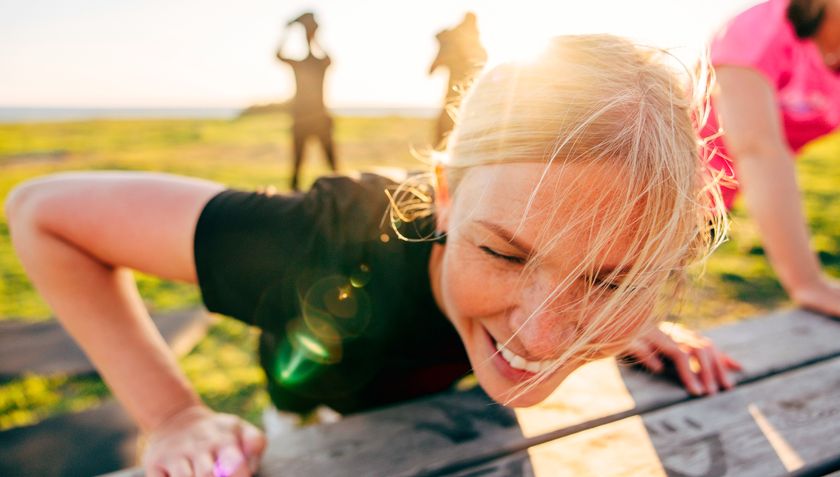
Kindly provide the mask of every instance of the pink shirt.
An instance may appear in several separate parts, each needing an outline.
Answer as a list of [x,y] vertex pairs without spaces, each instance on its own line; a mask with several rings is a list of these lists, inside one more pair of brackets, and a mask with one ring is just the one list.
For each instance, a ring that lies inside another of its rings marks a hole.
[[[764,75],[775,90],[780,119],[787,142],[793,151],[797,151],[806,143],[833,130],[840,125],[840,74],[826,67],[819,49],[812,40],[799,40],[786,17],[787,0],[770,0],[744,11],[732,19],[712,40],[710,51],[712,65],[716,67],[726,65],[750,67]],[[718,150],[711,158],[710,165],[716,171],[724,170],[728,176],[734,177],[734,171],[726,153],[723,139],[718,138],[709,145]],[[727,207],[731,207],[738,189],[737,182],[726,182],[722,186],[722,192]],[[708,122],[702,133],[704,137],[709,137],[719,129],[713,103]]]

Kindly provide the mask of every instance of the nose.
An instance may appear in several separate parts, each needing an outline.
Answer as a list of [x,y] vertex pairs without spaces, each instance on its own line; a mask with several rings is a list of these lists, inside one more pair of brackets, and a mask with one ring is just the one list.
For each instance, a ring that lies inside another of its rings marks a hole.
[[508,320],[512,335],[531,357],[539,360],[556,358],[571,345],[581,310],[577,304],[581,301],[575,292],[574,284],[565,287],[559,286],[561,281],[535,273],[534,277],[519,290],[517,303],[509,312]]

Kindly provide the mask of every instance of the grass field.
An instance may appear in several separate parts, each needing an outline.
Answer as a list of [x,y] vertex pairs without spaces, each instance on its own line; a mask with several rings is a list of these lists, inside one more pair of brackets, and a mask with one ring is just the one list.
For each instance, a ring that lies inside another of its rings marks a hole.
[[[17,182],[58,171],[115,169],[159,171],[203,177],[235,187],[254,188],[270,185],[285,190],[290,166],[289,119],[281,114],[229,120],[125,120],[30,124],[0,124],[0,203]],[[708,327],[788,305],[788,301],[769,266],[753,223],[736,205],[731,240],[715,253],[691,287],[681,308],[679,319],[693,327]],[[256,332],[230,319],[220,320],[195,350],[180,362],[204,399],[213,407],[258,421],[259,410],[268,403],[261,372],[254,362]],[[339,157],[344,171],[380,168],[424,168],[410,153],[412,146],[422,149],[429,142],[432,120],[395,118],[338,118],[335,131]],[[840,136],[831,136],[809,146],[802,154],[798,166],[815,247],[829,274],[840,276]],[[84,409],[104,399],[109,393],[97,377],[25,376],[0,383],[0,430],[32,423],[50,415]],[[48,320],[51,313],[32,288],[11,249],[5,216],[0,215],[0,320]],[[150,309],[160,311],[199,306],[201,300],[194,286],[168,282],[137,274],[139,288]],[[313,146],[306,167],[306,183],[327,170],[319,150]]]

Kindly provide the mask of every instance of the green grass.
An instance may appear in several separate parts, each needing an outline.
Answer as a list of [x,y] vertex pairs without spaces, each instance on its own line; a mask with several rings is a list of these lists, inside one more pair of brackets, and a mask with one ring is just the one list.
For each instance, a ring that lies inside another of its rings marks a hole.
[[[58,171],[112,169],[161,171],[207,178],[235,187],[252,188],[273,185],[284,191],[290,170],[289,118],[280,114],[231,120],[134,120],[0,125],[0,202],[14,185],[26,179]],[[739,203],[734,211],[731,239],[707,262],[703,276],[691,287],[680,310],[680,319],[692,327],[709,327],[790,305],[766,259],[757,231]],[[255,361],[256,334],[246,326],[225,318],[212,327],[206,338],[180,363],[204,399],[216,409],[239,414],[257,423],[260,409],[268,403],[262,373]],[[337,118],[335,134],[342,168],[346,171],[379,167],[420,168],[424,166],[411,156],[410,147],[424,148],[431,137],[432,120],[391,118]],[[805,193],[805,204],[813,235],[813,243],[829,274],[840,277],[840,168],[834,164],[840,157],[840,134],[812,144],[802,154],[797,166]],[[0,383],[0,429],[32,423],[51,415],[84,409],[106,398],[109,393],[98,378],[27,375]],[[51,313],[29,283],[11,249],[5,217],[0,214],[0,318],[33,321],[48,319]],[[162,311],[201,305],[196,287],[137,274],[140,292],[151,310]],[[317,148],[311,145],[304,183],[327,171],[324,161]]]
[[[747,215],[741,202],[737,202],[733,211],[730,238],[707,262],[703,275],[689,292],[680,317],[688,325],[701,328],[729,322],[775,309],[792,305],[769,264],[756,225]],[[818,254],[827,274],[834,277],[840,277],[840,166],[840,134],[833,134],[812,143],[802,150],[797,161],[797,171],[799,182],[803,190],[803,201],[812,236],[812,247]]]

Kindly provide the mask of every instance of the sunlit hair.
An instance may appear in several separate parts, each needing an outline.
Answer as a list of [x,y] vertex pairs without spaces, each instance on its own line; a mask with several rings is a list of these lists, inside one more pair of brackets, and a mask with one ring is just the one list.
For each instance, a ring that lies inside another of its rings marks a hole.
[[[671,56],[659,49],[637,46],[626,40],[606,34],[557,37],[542,55],[532,62],[497,66],[480,77],[464,99],[446,150],[438,158],[454,201],[459,184],[471,168],[503,163],[544,162],[547,168],[521,218],[539,213],[539,223],[545,224],[536,239],[542,244],[536,256],[528,257],[520,281],[523,286],[539,266],[543,255],[555,247],[568,246],[569,230],[587,230],[588,241],[570,245],[584,248],[584,259],[560,281],[530,318],[550,310],[574,322],[575,337],[551,368],[511,392],[511,401],[568,362],[584,362],[623,350],[637,336],[657,323],[668,311],[684,281],[687,266],[704,257],[723,240],[726,216],[717,187],[713,184],[699,153],[702,147],[691,118],[703,118],[707,97],[691,85],[708,83],[683,68],[677,68]],[[533,202],[540,187],[550,186],[549,173],[565,174],[564,187],[592,187],[585,180],[586,169],[568,165],[596,165],[611,172],[612,183],[602,183],[604,192],[590,203],[541,205]],[[401,223],[432,213],[424,204],[422,184],[408,182],[394,193],[392,218]],[[611,275],[595,280],[606,254],[620,232],[631,247]],[[591,277],[579,291],[579,277]],[[556,300],[560,295],[574,299]]]

